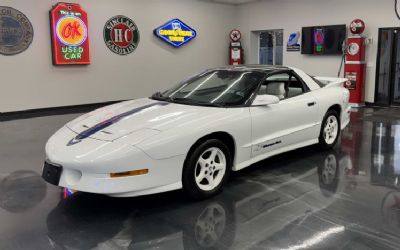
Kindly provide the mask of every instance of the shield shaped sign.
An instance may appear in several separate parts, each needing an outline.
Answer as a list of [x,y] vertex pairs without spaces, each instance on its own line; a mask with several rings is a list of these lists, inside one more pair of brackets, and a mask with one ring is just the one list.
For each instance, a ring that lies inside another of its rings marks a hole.
[[197,34],[195,30],[178,19],[174,19],[170,21],[159,27],[154,30],[154,35],[156,36],[167,43],[177,48],[178,48],[185,44],[189,42],[196,37]]

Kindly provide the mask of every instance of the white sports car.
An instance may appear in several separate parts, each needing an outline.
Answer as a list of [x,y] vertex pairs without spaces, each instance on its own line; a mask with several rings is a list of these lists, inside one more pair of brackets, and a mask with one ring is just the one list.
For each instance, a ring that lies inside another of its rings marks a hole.
[[197,199],[207,198],[218,192],[226,181],[231,171],[238,171],[254,163],[274,155],[316,143],[327,149],[335,145],[343,128],[349,123],[349,92],[343,85],[348,79],[312,77],[298,69],[285,67],[252,66],[248,65],[211,69],[193,77],[162,93],[156,93],[150,98],[127,101],[102,108],[82,116],[67,124],[51,137],[46,146],[46,158],[42,176],[48,183],[80,191],[105,194],[116,197],[137,196],[174,190],[182,188],[190,196]]

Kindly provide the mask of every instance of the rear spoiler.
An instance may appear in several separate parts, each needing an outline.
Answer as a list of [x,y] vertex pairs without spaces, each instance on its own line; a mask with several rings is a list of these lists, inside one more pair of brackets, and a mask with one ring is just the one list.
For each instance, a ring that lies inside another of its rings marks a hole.
[[324,77],[315,77],[313,78],[317,80],[325,86],[323,87],[336,87],[334,86],[341,87],[345,87],[345,83],[348,82],[348,79],[344,78],[325,77]]

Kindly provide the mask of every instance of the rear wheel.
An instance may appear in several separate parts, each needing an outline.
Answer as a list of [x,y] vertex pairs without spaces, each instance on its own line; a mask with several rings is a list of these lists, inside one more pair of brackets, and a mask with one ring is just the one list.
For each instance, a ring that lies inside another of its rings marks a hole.
[[183,188],[187,195],[195,199],[205,199],[210,197],[219,192],[230,174],[232,162],[229,150],[225,144],[218,140],[214,139],[210,139],[200,144],[188,157],[185,163],[182,179]]
[[341,129],[339,116],[336,111],[332,110],[329,110],[325,116],[321,127],[321,130],[319,138],[319,143],[322,148],[327,149],[332,148],[337,142],[339,138]]

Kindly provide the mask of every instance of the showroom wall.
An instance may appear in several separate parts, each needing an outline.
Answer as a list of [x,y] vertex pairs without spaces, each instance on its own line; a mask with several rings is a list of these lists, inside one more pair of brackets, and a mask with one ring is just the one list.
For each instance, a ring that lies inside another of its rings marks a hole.
[[[89,14],[89,29],[91,56],[91,66],[70,66],[56,67],[52,65],[49,22],[49,9],[59,1],[43,0],[37,1],[15,0],[3,0],[0,5],[12,7],[24,13],[30,20],[34,28],[34,35],[33,42],[27,51],[14,56],[0,56],[0,112],[6,112],[51,107],[85,104],[128,99],[148,96],[159,90],[165,89],[182,79],[206,68],[227,64],[228,52],[228,33],[233,27],[235,6],[219,4],[194,0],[112,0],[75,0],[67,1],[79,3]],[[106,46],[103,39],[103,28],[107,20],[114,16],[120,14],[130,17],[138,26],[140,33],[140,42],[138,48],[131,55],[121,56],[113,53]],[[153,29],[163,24],[173,18],[179,18],[198,32],[196,39],[178,49],[173,48],[160,40],[153,35]]]
[[[91,55],[91,66],[72,66],[56,67],[52,65],[51,58],[49,19],[48,12],[58,1],[48,0],[35,1],[17,0],[3,0],[0,5],[13,7],[27,15],[34,27],[34,35],[33,42],[27,51],[14,56],[0,56],[0,113],[32,109],[104,102],[143,97],[168,87],[185,77],[207,68],[226,64],[228,56],[228,32],[235,27],[242,31],[246,58],[246,63],[258,63],[258,43],[257,32],[272,29],[284,29],[284,44],[292,32],[301,31],[302,26],[341,24],[348,24],[355,18],[363,18],[367,26],[365,35],[373,39],[373,43],[367,47],[367,69],[366,102],[374,102],[374,94],[376,59],[379,27],[400,27],[400,21],[395,17],[393,0],[353,0],[264,0],[241,5],[233,5],[219,4],[204,0],[110,0],[72,0],[68,2],[80,3],[89,15],[89,28]],[[117,56],[107,48],[103,39],[103,26],[108,19],[119,14],[131,17],[140,30],[141,38],[138,49],[128,56]],[[336,76],[340,64],[341,56],[310,56],[302,55],[298,52],[288,52],[284,49],[283,64],[298,67],[313,75]],[[175,49],[153,36],[153,29],[177,16],[198,32],[196,39],[179,49]]]
[[244,36],[243,43],[245,47],[247,63],[258,63],[258,43],[257,36],[255,31],[259,31],[273,29],[284,29],[284,49],[283,64],[298,67],[313,75],[336,76],[340,65],[341,56],[311,56],[301,55],[300,52],[286,52],[286,43],[290,34],[294,32],[300,31],[303,26],[346,24],[348,26],[350,22],[356,18],[360,18],[365,21],[367,27],[365,33],[367,37],[373,38],[373,44],[367,46],[367,69],[366,102],[374,102],[374,95],[376,59],[378,42],[378,28],[387,27],[400,27],[400,21],[396,18],[394,10],[394,0],[355,0],[351,1],[343,0],[267,0],[239,6],[237,15],[238,27]]

